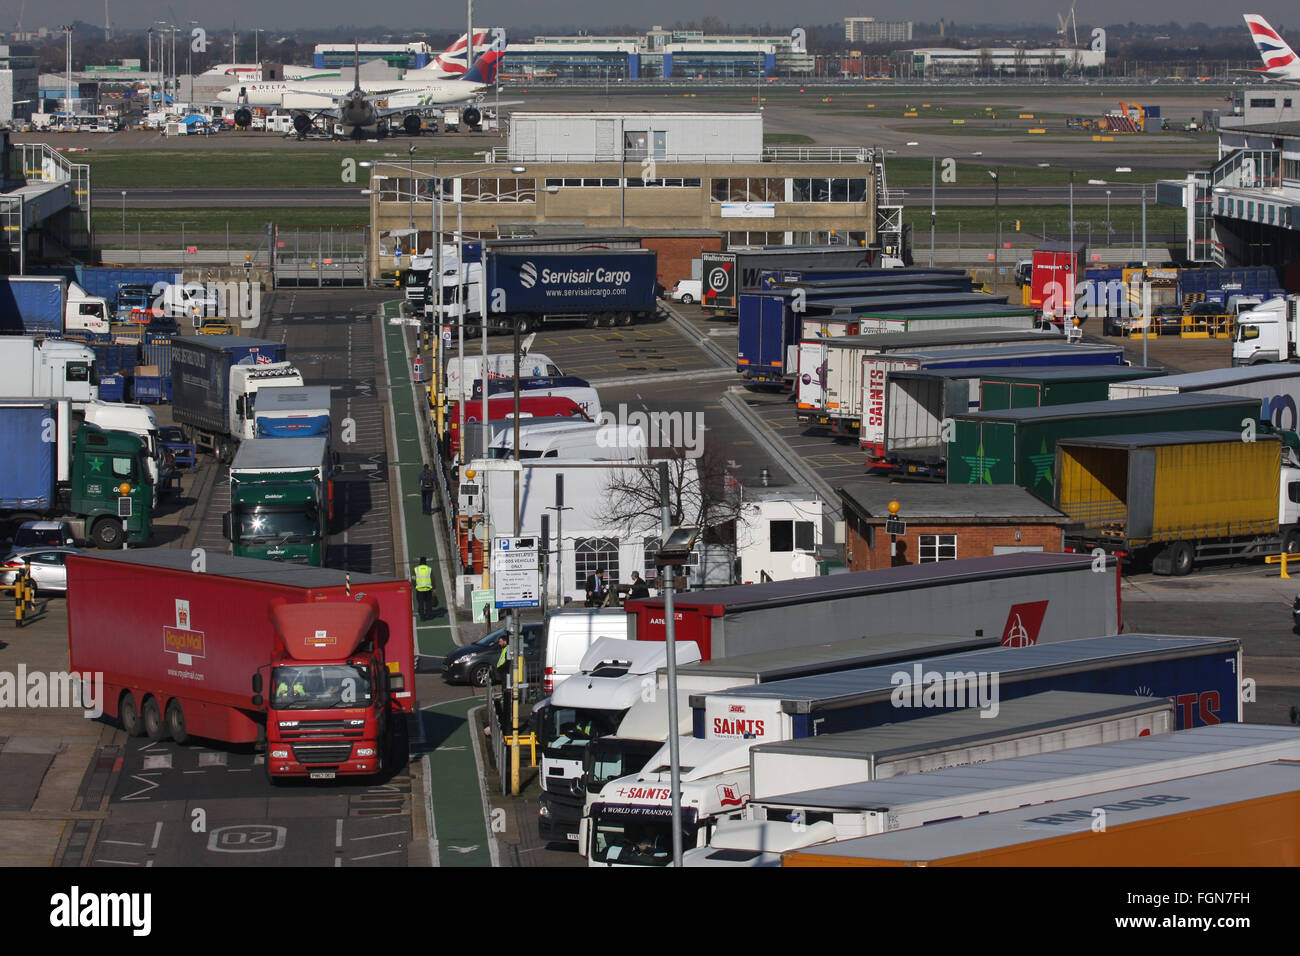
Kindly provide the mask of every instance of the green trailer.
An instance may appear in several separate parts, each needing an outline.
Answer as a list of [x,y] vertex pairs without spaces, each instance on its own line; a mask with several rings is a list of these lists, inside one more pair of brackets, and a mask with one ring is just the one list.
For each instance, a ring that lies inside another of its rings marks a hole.
[[333,458],[326,436],[295,438],[258,438],[241,442],[229,471],[231,510],[223,518],[223,531],[236,557],[259,558],[321,567],[325,564],[333,505]]
[[1245,433],[1258,427],[1259,400],[1194,393],[1030,408],[985,411],[955,415],[947,450],[947,480],[949,484],[1018,484],[1048,503],[1055,499],[1054,468],[1058,439],[1157,432],[1217,430]]
[[1160,377],[1165,374],[1164,370],[1141,367],[1124,366],[1095,368],[1082,367],[1027,369],[1008,370],[1005,374],[986,375],[981,378],[979,389],[980,411],[986,411],[1073,404],[1107,400],[1111,383]]

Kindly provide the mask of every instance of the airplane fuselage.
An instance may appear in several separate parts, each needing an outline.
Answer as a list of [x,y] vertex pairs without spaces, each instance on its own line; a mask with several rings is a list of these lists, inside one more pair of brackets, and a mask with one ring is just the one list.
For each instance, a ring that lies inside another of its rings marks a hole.
[[[219,102],[245,104],[255,107],[311,108],[313,102],[325,109],[355,91],[355,84],[345,81],[294,82],[290,80],[233,84],[216,95]],[[362,93],[372,97],[386,97],[403,101],[410,100],[413,105],[453,105],[470,102],[487,89],[486,85],[460,81],[417,81],[413,80],[362,85]]]

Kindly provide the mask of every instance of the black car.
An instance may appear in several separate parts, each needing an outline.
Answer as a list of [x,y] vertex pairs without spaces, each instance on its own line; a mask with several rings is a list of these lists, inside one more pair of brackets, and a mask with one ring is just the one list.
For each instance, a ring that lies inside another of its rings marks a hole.
[[[441,670],[444,680],[449,683],[468,683],[479,687],[488,686],[499,657],[498,639],[503,636],[509,638],[509,628],[501,627],[473,642],[459,648],[444,657]],[[526,671],[535,669],[541,658],[544,625],[540,623],[526,623],[520,628]]]

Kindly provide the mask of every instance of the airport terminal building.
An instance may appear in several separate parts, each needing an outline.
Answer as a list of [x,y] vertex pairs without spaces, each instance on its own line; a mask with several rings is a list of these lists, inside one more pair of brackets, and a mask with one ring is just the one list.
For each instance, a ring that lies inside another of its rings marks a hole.
[[[691,230],[704,234],[721,234],[727,246],[760,245],[851,244],[900,256],[902,244],[901,210],[884,184],[883,156],[871,147],[763,147],[761,113],[516,113],[510,119],[509,146],[496,152],[489,164],[439,163],[436,175],[442,182],[441,216],[446,237],[459,227],[466,238],[495,238],[507,223],[514,229],[563,222],[587,229]],[[371,264],[375,276],[401,268],[412,248],[421,251],[434,246],[434,163],[392,161],[371,169]]]

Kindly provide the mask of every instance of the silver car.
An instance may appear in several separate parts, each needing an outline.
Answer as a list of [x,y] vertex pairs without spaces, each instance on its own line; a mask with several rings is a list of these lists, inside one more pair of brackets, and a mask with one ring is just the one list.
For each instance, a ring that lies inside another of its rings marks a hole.
[[0,584],[12,585],[24,563],[28,563],[37,593],[65,593],[67,588],[66,562],[68,555],[80,553],[77,548],[36,548],[13,551],[0,560]]

